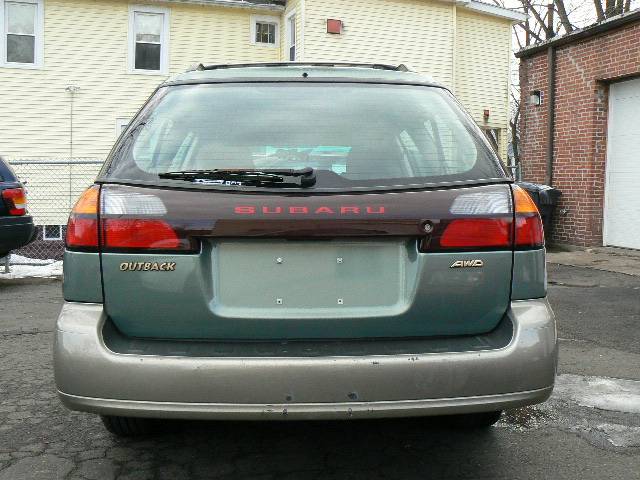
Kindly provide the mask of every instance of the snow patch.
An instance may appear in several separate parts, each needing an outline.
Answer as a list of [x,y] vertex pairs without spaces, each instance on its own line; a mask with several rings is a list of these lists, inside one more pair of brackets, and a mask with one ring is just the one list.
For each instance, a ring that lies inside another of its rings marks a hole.
[[52,264],[57,261],[53,259],[37,259],[26,257],[20,255],[14,254],[10,254],[10,265],[48,265]]
[[62,276],[63,272],[63,261],[53,261],[53,263],[44,264],[26,265],[19,264],[17,265],[12,265],[9,273],[4,273],[4,266],[0,265],[0,280],[6,280],[30,278],[58,278]]
[[615,424],[602,424],[595,427],[599,430],[604,433],[610,443],[617,447],[640,447],[640,427]]
[[640,381],[600,377],[592,377],[567,374],[557,376],[553,397],[560,400],[569,400],[582,406],[617,412],[640,414]]

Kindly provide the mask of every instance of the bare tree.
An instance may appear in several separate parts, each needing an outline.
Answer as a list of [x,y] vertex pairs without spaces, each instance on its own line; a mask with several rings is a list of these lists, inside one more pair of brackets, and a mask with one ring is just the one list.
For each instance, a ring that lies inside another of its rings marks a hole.
[[[525,42],[521,42],[526,46],[541,42],[556,35],[570,33],[578,27],[572,16],[582,5],[577,3],[573,6],[568,0],[517,0],[518,5],[516,8],[529,16],[527,21],[514,26],[519,40],[524,33]],[[594,10],[593,17],[599,22],[631,10],[632,0],[593,0]],[[492,0],[496,5],[505,6],[504,0]]]
[[520,98],[512,90],[511,95],[512,104],[513,108],[511,117],[509,121],[509,127],[511,140],[513,159],[513,165],[516,166],[520,164],[520,154],[519,150],[520,136]]

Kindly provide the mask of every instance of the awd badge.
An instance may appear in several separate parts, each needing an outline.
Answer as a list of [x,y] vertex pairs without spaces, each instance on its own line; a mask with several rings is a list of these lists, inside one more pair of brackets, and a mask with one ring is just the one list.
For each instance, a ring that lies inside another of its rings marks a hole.
[[459,260],[453,263],[450,267],[451,268],[481,268],[484,266],[484,262],[482,260],[476,259],[478,260]]

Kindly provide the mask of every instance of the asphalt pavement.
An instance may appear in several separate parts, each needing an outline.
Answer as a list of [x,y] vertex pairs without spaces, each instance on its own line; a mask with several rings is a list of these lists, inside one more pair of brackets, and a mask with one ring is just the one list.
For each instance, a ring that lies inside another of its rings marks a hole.
[[506,412],[499,424],[485,432],[459,431],[447,428],[446,421],[430,419],[294,423],[172,422],[165,432],[145,439],[119,439],[107,433],[96,416],[66,411],[55,395],[51,358],[52,330],[62,302],[60,281],[0,282],[0,480],[101,479],[340,479],[640,479],[640,277],[579,267],[551,265],[549,296],[557,316],[561,348],[558,383],[552,399],[545,404]]

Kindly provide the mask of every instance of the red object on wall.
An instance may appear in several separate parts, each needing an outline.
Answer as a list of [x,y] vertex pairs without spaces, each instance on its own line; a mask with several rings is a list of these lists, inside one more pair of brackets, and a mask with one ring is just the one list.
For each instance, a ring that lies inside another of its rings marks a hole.
[[342,20],[332,19],[327,19],[327,33],[334,34],[341,34],[342,32],[343,24]]
[[490,116],[490,111],[489,109],[485,109],[483,113],[484,119],[487,120]]

